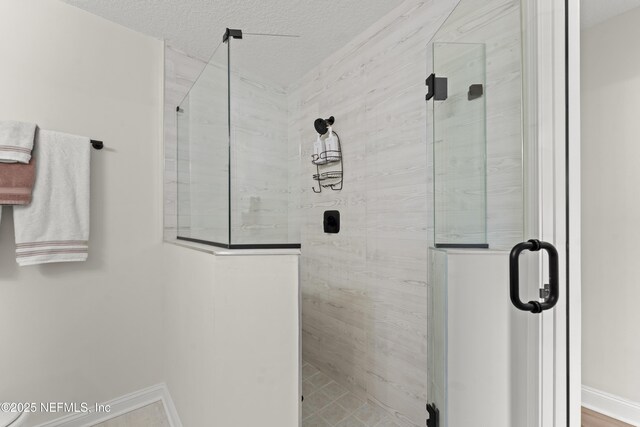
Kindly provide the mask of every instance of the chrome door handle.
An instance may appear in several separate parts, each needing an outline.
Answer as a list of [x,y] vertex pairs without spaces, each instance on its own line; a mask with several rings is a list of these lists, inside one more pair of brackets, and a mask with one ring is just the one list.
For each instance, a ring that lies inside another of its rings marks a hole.
[[[558,253],[555,247],[550,243],[533,239],[528,241],[519,243],[512,248],[510,255],[510,299],[514,306],[520,310],[535,313],[541,313],[542,311],[551,309],[557,304],[559,297],[559,268]],[[523,251],[527,250],[535,252],[542,249],[547,252],[549,259],[549,278],[548,291],[543,302],[536,301],[522,302],[519,293],[519,256]]]

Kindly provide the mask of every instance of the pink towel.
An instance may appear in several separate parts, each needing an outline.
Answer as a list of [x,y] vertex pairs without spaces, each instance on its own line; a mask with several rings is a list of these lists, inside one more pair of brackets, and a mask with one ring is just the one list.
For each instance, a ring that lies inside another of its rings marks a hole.
[[31,203],[32,192],[35,181],[35,158],[33,156],[28,164],[19,163],[0,163],[0,205],[27,205]]

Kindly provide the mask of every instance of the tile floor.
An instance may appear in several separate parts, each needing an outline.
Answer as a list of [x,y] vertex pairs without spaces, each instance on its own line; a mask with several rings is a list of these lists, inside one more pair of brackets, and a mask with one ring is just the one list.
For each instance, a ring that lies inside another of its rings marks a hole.
[[[371,401],[366,401],[356,396],[341,385],[331,379],[310,363],[303,362],[302,374],[303,378],[302,390],[304,398],[302,405],[302,427],[400,427],[383,408]],[[95,427],[168,427],[169,424],[161,402],[157,402],[93,426]]]
[[334,381],[310,363],[303,361],[302,375],[303,379],[302,388],[304,399],[302,406],[302,427],[401,427],[391,419],[391,415],[382,408],[373,402],[364,400],[356,396],[341,385]]
[[169,422],[166,416],[162,402],[156,402],[151,404],[101,423],[94,425],[94,427],[169,427]]

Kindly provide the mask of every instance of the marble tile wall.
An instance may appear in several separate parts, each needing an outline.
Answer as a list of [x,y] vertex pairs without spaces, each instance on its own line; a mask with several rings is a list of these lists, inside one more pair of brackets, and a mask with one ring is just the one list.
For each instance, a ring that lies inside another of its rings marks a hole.
[[[394,414],[393,421],[401,425],[424,426],[427,385],[427,165],[425,88],[427,44],[454,6],[455,1],[430,0],[407,2],[325,61],[291,89],[289,94],[290,136],[301,142],[301,224],[302,244],[301,273],[304,358],[357,395],[374,401]],[[314,167],[309,163],[314,139],[313,120],[335,115],[335,129],[343,140],[344,190],[337,192],[324,190],[318,195],[311,190]],[[324,234],[322,227],[322,214],[327,208],[341,211],[342,228],[339,234]]]

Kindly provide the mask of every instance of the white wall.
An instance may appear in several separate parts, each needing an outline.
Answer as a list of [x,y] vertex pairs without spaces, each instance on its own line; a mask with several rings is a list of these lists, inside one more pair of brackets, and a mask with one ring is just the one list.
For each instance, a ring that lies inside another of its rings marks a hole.
[[167,277],[165,323],[165,378],[184,427],[215,426],[240,426],[294,427],[298,425],[300,395],[299,386],[299,328],[298,255],[220,256],[167,244],[164,261],[168,273]]
[[[435,402],[440,411],[440,425],[451,427],[467,427],[477,425],[496,427],[522,426],[522,413],[526,414],[529,403],[526,384],[527,361],[526,352],[528,338],[527,325],[530,314],[514,309],[509,298],[508,280],[509,266],[505,261],[510,254],[505,251],[444,250],[429,248],[430,271],[429,284],[433,307],[430,313],[429,370],[430,376],[430,402]],[[484,300],[488,294],[492,296],[491,310],[477,302]],[[478,414],[484,412],[482,424],[477,423]]]
[[582,289],[583,297],[582,334],[583,385],[640,403],[640,312],[637,305],[640,300],[640,284],[637,261],[640,256],[640,201],[639,195],[640,129],[640,56],[637,52],[637,42],[640,38],[640,9],[636,9],[585,30],[582,34],[582,190]]
[[[2,0],[0,5],[0,120],[13,119],[37,122],[43,128],[68,132],[104,140],[107,148],[92,152],[92,184],[90,256],[86,263],[58,264],[18,268],[14,256],[13,222],[10,209],[4,208],[0,233],[0,395],[3,401],[104,401],[162,381],[161,337],[163,289],[158,265],[161,255],[161,179],[160,170],[162,43],[59,2],[51,0]],[[61,415],[34,417],[34,422]]]

